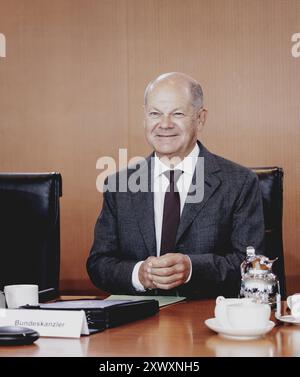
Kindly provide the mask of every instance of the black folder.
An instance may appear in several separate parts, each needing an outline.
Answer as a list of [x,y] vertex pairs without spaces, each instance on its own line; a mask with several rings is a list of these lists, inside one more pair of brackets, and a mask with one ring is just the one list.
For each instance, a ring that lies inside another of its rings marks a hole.
[[159,305],[158,301],[153,299],[149,300],[128,301],[100,300],[80,299],[82,300],[63,301],[59,301],[46,304],[42,304],[36,309],[53,310],[84,310],[86,315],[89,330],[90,334],[121,325],[137,320],[149,317],[155,314],[159,311]]

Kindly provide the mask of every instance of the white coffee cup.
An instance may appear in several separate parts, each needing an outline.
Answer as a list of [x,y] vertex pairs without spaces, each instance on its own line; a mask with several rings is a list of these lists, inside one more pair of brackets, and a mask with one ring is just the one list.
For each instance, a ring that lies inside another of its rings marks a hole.
[[294,304],[293,305],[291,311],[291,315],[294,317],[299,319],[300,317],[300,301],[298,301]]
[[243,329],[247,330],[262,329],[266,327],[270,318],[271,310],[270,305],[266,304],[252,302],[248,303],[231,304],[227,306],[227,317],[229,324],[232,329]]
[[245,298],[226,298],[222,296],[218,296],[216,300],[216,304],[214,312],[215,316],[216,319],[220,326],[224,328],[229,328],[231,327],[227,316],[227,308],[229,305],[236,304],[250,303],[254,301],[253,299]]
[[300,293],[297,293],[287,297],[287,303],[288,307],[291,309],[291,315],[294,317],[300,317]]
[[30,284],[23,285],[20,284],[16,285],[8,285],[4,287],[4,291],[6,302],[8,308],[13,309],[26,305],[37,306],[38,304],[38,285],[28,285]]

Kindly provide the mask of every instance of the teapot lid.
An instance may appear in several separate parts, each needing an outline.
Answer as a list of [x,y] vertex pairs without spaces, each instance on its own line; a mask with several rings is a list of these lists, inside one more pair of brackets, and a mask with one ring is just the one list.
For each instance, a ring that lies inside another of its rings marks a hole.
[[242,263],[242,272],[246,273],[244,272],[252,271],[258,274],[264,274],[270,272],[273,264],[278,258],[271,260],[266,256],[262,255],[256,255],[255,252],[255,248],[252,246],[248,246],[246,250],[247,255],[246,264]]

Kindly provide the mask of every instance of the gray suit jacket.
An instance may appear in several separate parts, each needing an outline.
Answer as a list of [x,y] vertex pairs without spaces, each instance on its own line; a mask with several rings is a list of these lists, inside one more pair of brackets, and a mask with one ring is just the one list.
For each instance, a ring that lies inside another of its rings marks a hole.
[[[177,294],[193,298],[202,298],[215,297],[221,294],[228,297],[238,295],[240,280],[240,265],[245,256],[246,246],[254,246],[258,253],[263,253],[264,225],[262,202],[257,175],[248,169],[211,153],[199,142],[200,156],[204,158],[204,197],[200,203],[186,203],[182,212],[176,240],[176,251],[188,255],[192,263],[192,276],[189,282],[171,291],[150,291],[149,294]],[[156,257],[156,240],[155,233],[153,192],[112,192],[108,190],[104,195],[102,210],[95,226],[94,242],[87,263],[87,270],[93,283],[99,288],[114,294],[138,294],[132,286],[132,272],[136,263],[152,255]],[[148,175],[148,185],[151,189],[153,169],[149,168],[151,155],[141,164],[140,171]],[[113,175],[108,179],[127,180],[137,170],[128,168]],[[195,182],[195,174],[192,181]]]

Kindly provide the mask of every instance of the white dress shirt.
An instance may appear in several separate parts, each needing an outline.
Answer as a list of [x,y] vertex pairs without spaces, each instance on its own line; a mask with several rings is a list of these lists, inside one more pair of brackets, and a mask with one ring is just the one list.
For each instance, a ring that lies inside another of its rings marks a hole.
[[[162,228],[163,214],[165,193],[169,185],[169,180],[163,172],[170,170],[170,167],[162,163],[155,153],[154,164],[154,215],[156,238],[156,250],[157,256],[160,256],[160,252]],[[192,179],[199,154],[199,147],[196,142],[195,146],[188,156],[173,168],[183,171],[177,182],[177,187],[180,197],[180,215],[182,212],[185,202],[192,180]],[[138,277],[139,268],[143,262],[142,260],[135,265],[132,275],[132,284],[137,291],[145,291],[145,290]],[[192,264],[191,267],[190,274],[186,282],[186,283],[190,280],[192,272]]]

